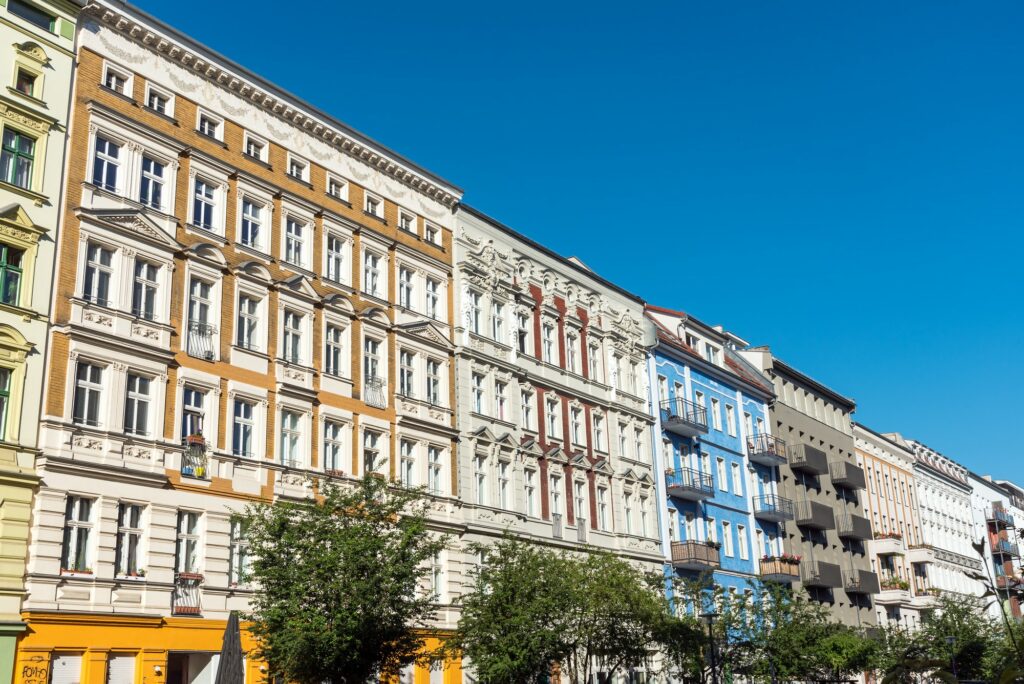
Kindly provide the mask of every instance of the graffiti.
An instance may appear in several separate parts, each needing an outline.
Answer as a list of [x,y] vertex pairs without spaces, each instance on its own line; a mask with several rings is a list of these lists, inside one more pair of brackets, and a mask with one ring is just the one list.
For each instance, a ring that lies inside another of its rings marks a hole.
[[37,656],[33,664],[27,664],[22,667],[21,674],[21,679],[24,684],[47,684],[49,680],[48,675],[48,665]]

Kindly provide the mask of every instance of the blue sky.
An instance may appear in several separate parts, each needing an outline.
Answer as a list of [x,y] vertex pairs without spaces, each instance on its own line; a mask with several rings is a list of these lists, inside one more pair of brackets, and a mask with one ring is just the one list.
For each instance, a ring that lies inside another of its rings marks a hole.
[[563,254],[578,256],[600,274],[657,304],[686,310],[710,323],[721,323],[755,344],[770,344],[779,356],[859,402],[857,419],[879,431],[901,430],[980,472],[1024,482],[1016,407],[1024,374],[1016,355],[1024,334],[1021,224],[1024,146],[1024,56],[1020,39],[1024,3],[883,2],[577,3],[573,2],[321,3],[284,14],[277,2],[140,2],[148,11],[464,188],[466,201]]

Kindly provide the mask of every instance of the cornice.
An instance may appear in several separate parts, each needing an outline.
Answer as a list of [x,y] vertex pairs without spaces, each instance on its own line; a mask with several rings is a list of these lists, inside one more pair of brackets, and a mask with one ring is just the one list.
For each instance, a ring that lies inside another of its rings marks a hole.
[[[254,74],[246,74],[244,69],[199,44],[189,40],[147,15],[145,22],[123,10],[92,0],[82,11],[83,15],[91,16],[108,28],[140,46],[150,50],[249,102],[259,108],[407,186],[453,210],[461,199],[461,190],[445,183],[385,150],[295,98],[277,89]],[[146,15],[132,8],[138,15]]]

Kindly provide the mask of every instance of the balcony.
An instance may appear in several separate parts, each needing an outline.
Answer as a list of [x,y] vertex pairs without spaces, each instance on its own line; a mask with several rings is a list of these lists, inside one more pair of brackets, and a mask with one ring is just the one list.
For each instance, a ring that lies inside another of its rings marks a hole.
[[1021,578],[1016,576],[1008,575],[997,575],[995,578],[997,588],[1003,590],[1017,589],[1021,582]]
[[216,327],[207,323],[198,321],[190,321],[188,325],[187,342],[187,352],[189,356],[209,361],[216,361],[218,357],[215,337],[217,332]]
[[833,512],[828,506],[820,503],[808,500],[796,502],[794,508],[795,514],[794,518],[797,525],[820,530],[827,530],[835,528],[835,520]]
[[691,501],[701,501],[714,496],[714,489],[711,475],[702,473],[694,469],[685,468],[676,470],[670,469],[666,471],[666,485],[669,496]]
[[753,498],[753,509],[754,517],[760,520],[768,522],[782,522],[794,519],[794,508],[792,500],[772,495],[767,495]]
[[829,466],[830,476],[833,484],[852,490],[858,490],[865,489],[866,485],[866,481],[864,472],[862,468],[852,463],[845,461],[834,461]]
[[800,580],[800,562],[792,559],[774,558],[767,558],[760,561],[760,575],[762,580],[780,583],[792,583]]
[[920,544],[909,546],[907,555],[909,561],[913,564],[924,564],[934,562],[935,556],[933,548],[930,545]]
[[901,534],[897,533],[886,533],[882,532],[874,535],[872,547],[875,554],[882,556],[904,555],[905,551],[905,546]]
[[1006,528],[1015,527],[1013,516],[1009,514],[1006,510],[999,507],[992,507],[987,513],[986,517],[988,522],[995,524],[997,528]]
[[865,570],[855,569],[844,573],[844,588],[847,594],[865,594],[869,595],[878,593],[880,588],[878,577],[876,573]]
[[183,441],[184,449],[182,456],[180,472],[183,477],[205,480],[210,479],[209,468],[209,456],[208,447],[202,435],[197,434],[186,437]]
[[876,603],[884,605],[906,605],[910,603],[911,599],[910,585],[907,581],[897,577],[889,577],[881,579],[879,591],[875,597]]
[[1017,545],[1005,539],[999,539],[993,544],[992,551],[993,555],[1019,557],[1020,555],[1019,550]]
[[172,615],[178,615],[197,616],[201,615],[201,591],[200,587],[204,579],[203,574],[180,572],[175,575],[172,597]]
[[772,467],[779,466],[786,463],[786,443],[782,440],[769,434],[757,434],[747,439],[747,452],[750,462]]
[[672,542],[671,546],[672,558],[672,565],[678,569],[702,571],[710,571],[720,567],[720,557],[718,548],[706,542],[694,541],[683,541],[681,542]]
[[364,402],[369,406],[377,408],[385,409],[388,405],[384,382],[381,378],[371,377],[364,381],[363,393],[362,397]]
[[832,589],[841,587],[843,583],[842,575],[839,565],[818,561],[803,561],[800,567],[802,584],[807,587],[826,588]]
[[789,463],[791,468],[795,471],[800,471],[814,475],[822,475],[829,472],[827,456],[823,451],[807,444],[799,443],[789,446]]
[[663,400],[660,409],[661,420],[663,429],[676,434],[688,437],[694,437],[708,432],[706,408],[700,406],[681,398]]
[[867,540],[872,538],[871,525],[868,519],[859,515],[848,513],[841,513],[836,519],[836,530],[839,537],[858,540]]

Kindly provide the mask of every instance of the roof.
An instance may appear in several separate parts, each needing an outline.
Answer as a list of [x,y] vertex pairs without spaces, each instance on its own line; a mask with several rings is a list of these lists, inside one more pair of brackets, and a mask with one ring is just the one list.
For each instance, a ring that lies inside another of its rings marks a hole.
[[772,353],[772,362],[773,368],[781,368],[785,373],[794,377],[813,388],[820,393],[828,395],[835,401],[845,404],[851,412],[856,409],[856,401],[841,394],[795,368],[795,367],[783,361]]

